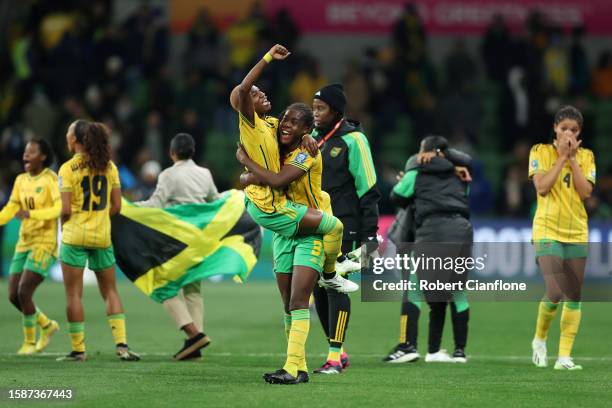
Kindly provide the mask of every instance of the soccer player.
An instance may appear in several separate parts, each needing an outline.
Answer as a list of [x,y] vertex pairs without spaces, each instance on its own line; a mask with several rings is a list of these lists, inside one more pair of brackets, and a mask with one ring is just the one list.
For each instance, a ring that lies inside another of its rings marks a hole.
[[65,361],[82,361],[86,360],[85,347],[84,312],[82,303],[83,279],[83,271],[86,264],[95,272],[100,292],[105,302],[108,320],[116,346],[116,354],[121,360],[136,361],[141,358],[129,349],[126,338],[125,317],[115,281],[115,260],[111,240],[111,227],[110,216],[119,213],[121,206],[121,196],[120,183],[117,169],[110,158],[109,129],[103,124],[77,120],[69,126],[66,137],[68,149],[75,156],[60,167],[59,174],[61,201],[62,242],[60,252],[60,256],[67,302],[67,313],[72,350],[68,355],[59,359]]
[[[165,208],[173,205],[209,202],[215,200],[219,194],[210,170],[199,166],[192,160],[195,153],[195,141],[191,135],[184,133],[178,133],[172,140],[170,146],[170,155],[174,165],[160,173],[155,191],[148,200],[135,203],[140,206],[149,207]],[[183,331],[187,336],[182,348],[173,356],[177,360],[187,360],[201,358],[201,349],[210,345],[210,339],[203,331],[203,300],[201,292],[201,281],[196,281],[183,287],[177,296],[166,300],[163,305],[174,320],[179,330]]]
[[[376,176],[368,141],[359,123],[345,117],[346,96],[341,85],[333,84],[321,88],[314,96],[312,105],[313,109],[315,129],[312,134],[318,140],[323,158],[323,169],[322,188],[331,196],[331,205],[336,215],[344,225],[342,253],[355,250],[364,243],[368,243],[368,251],[374,251],[377,246],[378,214],[379,191],[376,185]],[[325,288],[317,286],[314,291],[316,310],[328,340],[329,349],[326,362],[314,373],[331,374],[338,374],[349,365],[348,356],[343,348],[350,315],[350,299],[346,294],[329,287]]]
[[[230,96],[230,102],[233,108],[239,112],[240,141],[249,157],[259,165],[277,174],[281,167],[277,137],[278,119],[266,115],[272,108],[265,94],[254,84],[268,64],[274,60],[282,60],[291,55],[286,48],[277,44],[251,69],[240,84],[234,88]],[[245,190],[247,198],[246,209],[258,225],[289,238],[299,235],[326,235],[324,250],[330,257],[340,253],[343,227],[341,222],[333,216],[290,201],[282,190],[268,186],[250,185]],[[335,273],[321,281],[322,285],[344,292],[354,292],[359,286]],[[314,156],[318,154],[317,144],[312,137],[306,135],[301,139],[310,155]]]
[[580,370],[582,366],[574,364],[571,353],[581,318],[581,293],[588,250],[588,221],[583,201],[591,195],[596,177],[594,154],[591,150],[581,147],[580,135],[583,125],[583,117],[580,111],[572,106],[564,106],[556,112],[553,125],[554,138],[552,143],[533,145],[529,159],[529,178],[533,180],[537,194],[537,209],[533,221],[533,242],[536,253],[536,260],[543,275],[546,287],[546,295],[539,304],[535,335],[532,344],[533,353],[532,360],[537,367],[546,367],[548,363],[546,341],[550,326],[563,300],[563,304],[560,322],[560,332],[559,354],[554,366],[555,370]]
[[[19,238],[9,272],[9,300],[23,315],[23,325],[24,341],[17,355],[29,355],[44,350],[49,343],[52,335],[60,329],[57,322],[48,318],[33,302],[34,292],[47,276],[57,257],[57,220],[60,214],[61,206],[57,182],[57,176],[49,167],[53,161],[53,152],[48,141],[35,139],[29,142],[26,146],[23,157],[25,172],[17,177],[8,203],[0,212],[0,225],[4,225],[14,217],[21,219]],[[36,324],[41,328],[40,339],[36,341]]]
[[[296,383],[308,381],[307,367],[303,348],[296,349],[295,338],[306,340],[310,323],[308,304],[315,283],[324,263],[326,271],[334,273],[337,254],[326,258],[322,249],[324,243],[317,237],[313,235],[290,238],[274,233],[273,237],[274,269],[285,312],[285,330],[288,340],[287,363],[283,369],[263,375],[267,382],[282,383],[294,359],[297,363],[297,376]],[[279,136],[283,166],[279,174],[269,171],[252,161],[240,146],[237,151],[237,159],[251,172],[241,175],[242,184],[264,184],[277,189],[287,188],[286,195],[294,202],[331,213],[329,196],[321,190],[322,161],[320,155],[313,156],[300,146],[302,136],[311,132],[313,121],[312,109],[303,103],[295,103],[288,107],[282,117],[279,127]]]

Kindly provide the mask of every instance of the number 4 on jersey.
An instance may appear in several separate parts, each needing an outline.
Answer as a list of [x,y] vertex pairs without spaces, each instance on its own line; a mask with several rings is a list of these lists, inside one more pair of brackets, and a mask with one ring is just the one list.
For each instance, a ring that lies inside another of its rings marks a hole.
[[567,173],[565,177],[563,178],[563,182],[565,183],[568,188],[570,188],[571,177],[571,173]]

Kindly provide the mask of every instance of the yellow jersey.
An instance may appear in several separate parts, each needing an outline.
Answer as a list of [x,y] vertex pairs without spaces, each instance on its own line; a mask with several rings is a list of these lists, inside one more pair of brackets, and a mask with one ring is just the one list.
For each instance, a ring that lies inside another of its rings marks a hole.
[[82,155],[76,153],[73,158],[62,165],[59,171],[60,192],[72,192],[71,209],[71,216],[62,226],[62,242],[71,245],[89,248],[107,248],[111,246],[110,198],[112,189],[120,187],[119,175],[116,167],[111,160],[105,172],[98,173],[89,168]]
[[[252,123],[241,114],[239,114],[239,121],[240,141],[244,147],[249,157],[255,162],[268,170],[276,173],[280,172],[280,161],[279,148],[277,138],[278,119],[272,117],[260,118],[255,112],[254,117],[255,123]],[[254,203],[260,210],[266,213],[274,213],[280,208],[284,207],[286,200],[284,192],[267,186],[250,185],[245,188],[245,192],[250,201]]]
[[323,203],[321,184],[322,172],[322,155],[320,154],[313,158],[304,148],[298,147],[287,155],[284,160],[284,165],[291,165],[297,167],[305,172],[301,177],[289,184],[286,194],[288,199],[296,203],[301,204],[314,209],[322,209]]
[[22,220],[19,233],[19,239],[15,248],[15,252],[23,252],[37,248],[41,248],[57,257],[58,218],[61,211],[61,204],[58,185],[58,176],[51,170],[46,168],[36,176],[32,176],[28,173],[22,173],[17,177],[8,203],[0,212],[0,225],[6,224],[21,209],[29,211],[29,217]]
[[[533,221],[533,242],[544,239],[548,239],[566,243],[588,243],[588,219],[584,205],[575,188],[569,162],[566,162],[550,192],[545,196],[537,196],[537,209]],[[556,148],[551,144],[537,144],[532,147],[529,158],[529,176],[531,180],[536,173],[545,172],[550,170],[558,158]],[[589,149],[579,148],[576,154],[577,161],[583,174],[588,181],[595,185],[596,175],[596,170],[593,152]]]

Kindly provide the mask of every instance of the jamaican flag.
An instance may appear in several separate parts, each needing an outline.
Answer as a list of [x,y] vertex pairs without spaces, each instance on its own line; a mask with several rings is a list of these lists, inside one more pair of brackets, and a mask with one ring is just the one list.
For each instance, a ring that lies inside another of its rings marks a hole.
[[183,286],[210,276],[219,274],[232,275],[239,281],[245,281],[255,265],[261,244],[261,231],[245,210],[244,194],[237,190],[231,190],[222,194],[218,200],[208,203],[179,205],[163,209],[140,207],[124,200],[120,214],[112,217],[112,240],[118,267],[138,288],[155,301],[160,302],[175,296]]

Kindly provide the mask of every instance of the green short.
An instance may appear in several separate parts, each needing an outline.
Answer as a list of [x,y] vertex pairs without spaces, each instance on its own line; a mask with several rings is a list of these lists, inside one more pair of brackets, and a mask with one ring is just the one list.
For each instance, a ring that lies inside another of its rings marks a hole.
[[584,243],[565,243],[553,240],[543,239],[535,242],[534,244],[536,253],[536,257],[545,256],[553,256],[565,259],[587,258],[588,254],[588,244]]
[[303,236],[292,238],[287,238],[275,233],[273,239],[274,273],[293,273],[293,266],[303,266],[311,268],[321,274],[325,256],[323,246],[323,241],[320,237],[315,235]]
[[280,209],[273,213],[266,213],[261,210],[253,203],[246,198],[246,209],[255,222],[262,227],[267,229],[273,232],[289,238],[293,237],[297,233],[300,222],[308,210],[309,207],[287,200],[284,208]]
[[25,269],[39,274],[44,278],[48,277],[50,268],[56,262],[56,257],[51,253],[42,249],[35,249],[23,252],[15,252],[9,268],[9,273],[12,274],[22,273]]
[[112,267],[115,263],[114,251],[112,245],[107,248],[86,248],[62,243],[60,250],[60,256],[61,262],[70,266],[78,268],[84,268],[88,264],[89,268],[97,272]]

